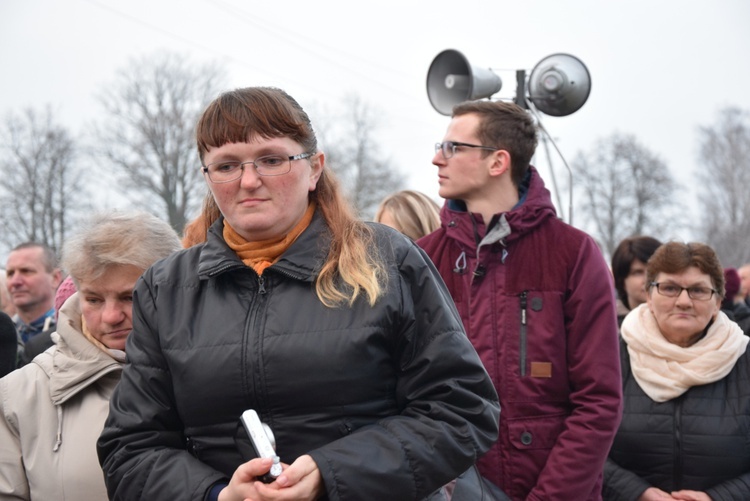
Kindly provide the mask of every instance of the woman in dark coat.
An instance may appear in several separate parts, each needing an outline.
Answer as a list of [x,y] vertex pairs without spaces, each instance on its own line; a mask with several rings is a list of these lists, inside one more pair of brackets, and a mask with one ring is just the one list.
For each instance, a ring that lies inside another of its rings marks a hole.
[[605,467],[603,496],[605,500],[642,501],[676,499],[694,501],[750,499],[750,354],[747,350],[748,336],[720,310],[724,289],[724,273],[715,252],[705,244],[671,242],[660,246],[647,263],[647,302],[634,309],[624,320],[621,330],[623,342],[621,351],[624,389],[624,409],[623,418]]
[[[250,500],[417,500],[427,498],[471,466],[496,440],[499,407],[493,385],[463,330],[452,300],[430,260],[410,239],[387,227],[358,220],[345,202],[316,142],[309,119],[297,102],[280,89],[248,88],[225,93],[210,104],[197,126],[198,148],[205,178],[222,216],[209,227],[206,243],[195,245],[152,267],[135,289],[133,333],[128,343],[129,363],[112,400],[109,418],[99,442],[99,453],[111,499]],[[255,458],[238,418],[250,408],[272,429],[283,472],[267,485],[257,480],[271,469],[271,460]]]

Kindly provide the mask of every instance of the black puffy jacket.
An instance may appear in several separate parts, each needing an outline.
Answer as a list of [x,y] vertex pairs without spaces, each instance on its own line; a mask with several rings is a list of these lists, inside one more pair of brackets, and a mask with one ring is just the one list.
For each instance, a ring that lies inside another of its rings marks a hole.
[[290,463],[300,455],[311,454],[320,470],[329,500],[422,499],[468,468],[497,439],[499,407],[494,387],[466,336],[452,301],[440,277],[425,254],[407,238],[384,226],[374,225],[379,251],[389,270],[388,292],[371,308],[362,297],[350,307],[326,308],[316,297],[314,280],[331,241],[324,222],[317,213],[311,224],[279,259],[260,276],[243,264],[222,239],[222,219],[211,227],[207,244],[180,252],[152,266],[139,281],[134,293],[133,331],[127,342],[128,364],[111,401],[111,411],[97,447],[111,499],[202,500],[212,483],[229,478],[243,459],[237,448],[243,439],[238,432],[239,414],[253,408],[273,430],[281,462]]
[[623,341],[620,349],[624,386],[624,409],[622,421],[605,467],[603,496],[604,500],[619,501],[634,501],[649,487],[657,487],[667,492],[685,489],[705,492],[715,501],[750,500],[750,350],[744,353],[726,377],[711,384],[693,387],[679,397],[662,403],[655,402],[644,393],[632,375],[627,347]]

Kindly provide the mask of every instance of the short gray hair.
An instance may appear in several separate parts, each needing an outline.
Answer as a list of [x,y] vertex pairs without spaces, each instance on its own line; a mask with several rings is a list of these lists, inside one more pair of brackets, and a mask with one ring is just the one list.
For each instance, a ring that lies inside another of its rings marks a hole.
[[18,245],[12,249],[12,252],[25,249],[38,248],[42,250],[42,259],[45,269],[48,273],[52,273],[59,267],[57,255],[54,250],[49,246],[43,243],[31,241],[27,241]]
[[63,246],[62,261],[63,268],[73,279],[78,287],[80,280],[96,280],[111,267],[129,265],[137,267],[144,271],[156,261],[169,255],[182,248],[178,235],[170,225],[155,216],[142,211],[132,212],[110,211],[96,214],[74,234],[66,240]]

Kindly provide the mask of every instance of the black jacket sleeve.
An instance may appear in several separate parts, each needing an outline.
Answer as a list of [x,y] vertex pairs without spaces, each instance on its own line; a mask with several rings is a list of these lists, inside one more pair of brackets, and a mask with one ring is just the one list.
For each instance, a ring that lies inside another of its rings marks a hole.
[[750,473],[747,473],[740,476],[717,485],[705,491],[710,496],[713,501],[728,501],[740,499],[750,499]]
[[[225,478],[222,474],[193,457],[186,449],[180,420],[173,403],[172,379],[160,350],[155,326],[156,311],[148,278],[150,270],[138,282],[134,291],[133,316],[133,329],[126,346],[128,363],[110,401],[110,412],[97,445],[99,458],[104,471],[109,498],[115,500],[158,499],[153,494],[179,491],[184,494],[183,500],[203,500],[207,492],[214,483]],[[125,428],[128,434],[120,433]]]
[[605,461],[603,480],[603,500],[608,501],[633,501],[638,499],[651,485],[633,472],[621,467],[615,462],[609,458]]

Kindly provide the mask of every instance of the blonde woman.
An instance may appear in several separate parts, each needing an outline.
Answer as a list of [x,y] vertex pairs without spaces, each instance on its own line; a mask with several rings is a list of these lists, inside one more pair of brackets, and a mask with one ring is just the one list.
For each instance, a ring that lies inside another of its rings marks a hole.
[[391,227],[410,237],[414,241],[434,231],[440,227],[440,209],[437,203],[421,192],[410,190],[403,190],[388,196],[380,204],[376,212],[375,221]]

